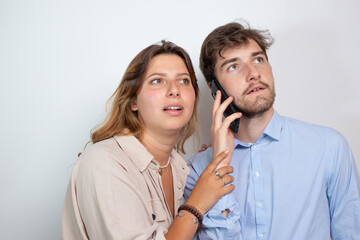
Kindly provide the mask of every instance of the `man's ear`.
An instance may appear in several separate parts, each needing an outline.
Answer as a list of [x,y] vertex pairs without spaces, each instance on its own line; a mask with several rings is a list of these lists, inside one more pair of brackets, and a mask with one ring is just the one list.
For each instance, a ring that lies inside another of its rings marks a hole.
[[211,81],[207,83],[208,86],[211,90],[212,86],[212,82]]

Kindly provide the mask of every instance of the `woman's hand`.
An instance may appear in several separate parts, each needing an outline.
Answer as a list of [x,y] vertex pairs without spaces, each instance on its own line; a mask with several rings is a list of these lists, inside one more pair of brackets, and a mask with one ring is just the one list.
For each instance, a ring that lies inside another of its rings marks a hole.
[[231,123],[236,119],[241,117],[243,115],[240,113],[234,113],[223,120],[223,114],[225,110],[233,100],[232,96],[227,99],[221,104],[221,93],[218,89],[215,99],[212,111],[212,123],[211,130],[212,142],[213,156],[217,156],[220,152],[226,150],[226,148],[230,152],[226,158],[218,166],[219,168],[227,165],[230,163],[232,154],[234,149],[234,135],[233,131],[229,127]]
[[[229,183],[233,182],[233,176],[228,174],[233,172],[233,167],[227,166],[219,167],[219,164],[229,155],[229,151],[223,151],[217,156],[212,160],[203,172],[198,179],[194,188],[186,203],[194,207],[204,214],[223,196],[233,191],[235,189],[234,185]],[[215,175],[217,171],[218,175]]]

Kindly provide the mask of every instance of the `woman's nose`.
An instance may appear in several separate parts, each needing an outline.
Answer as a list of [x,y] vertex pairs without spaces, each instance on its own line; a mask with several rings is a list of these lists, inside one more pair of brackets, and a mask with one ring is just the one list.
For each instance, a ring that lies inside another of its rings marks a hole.
[[180,95],[180,91],[179,86],[178,86],[176,81],[170,81],[168,92],[168,96],[173,97],[181,96]]

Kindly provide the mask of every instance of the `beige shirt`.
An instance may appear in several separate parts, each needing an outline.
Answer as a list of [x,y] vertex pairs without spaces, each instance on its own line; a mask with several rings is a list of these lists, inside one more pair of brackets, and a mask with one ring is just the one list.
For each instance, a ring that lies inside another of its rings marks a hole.
[[[154,158],[134,136],[118,136],[97,143],[88,147],[80,157],[73,171],[65,198],[62,223],[62,239],[71,240],[92,239],[96,240],[125,239],[165,239],[164,235],[173,220],[170,210],[166,202],[160,175],[158,174],[159,165]],[[174,187],[174,198],[175,210],[184,202],[183,193],[189,169],[182,157],[173,149],[170,162],[172,168]]]

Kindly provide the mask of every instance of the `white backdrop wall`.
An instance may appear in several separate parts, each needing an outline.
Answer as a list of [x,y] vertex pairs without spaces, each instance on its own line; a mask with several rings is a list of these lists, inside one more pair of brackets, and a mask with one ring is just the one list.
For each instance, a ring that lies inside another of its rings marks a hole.
[[[286,0],[264,1],[214,1],[210,0],[194,1],[92,1],[0,0],[0,104],[1,108],[0,129],[0,184],[1,188],[0,209],[0,239],[34,239],[38,240],[59,239],[61,226],[61,215],[64,196],[72,168],[90,135],[90,129],[104,119],[106,102],[117,86],[129,62],[143,48],[162,39],[168,39],[185,48],[190,54],[197,72],[201,93],[199,112],[201,143],[210,143],[210,115],[212,99],[198,67],[198,59],[201,44],[208,33],[216,27],[239,18],[246,20],[254,27],[270,30],[276,42],[268,53],[274,72],[277,96],[275,106],[280,114],[337,129],[347,138],[359,167],[360,155],[360,94],[360,68],[359,64],[360,48],[360,2],[356,0],[318,0],[290,1]],[[187,144],[188,155],[197,150],[197,143],[191,139]]]

